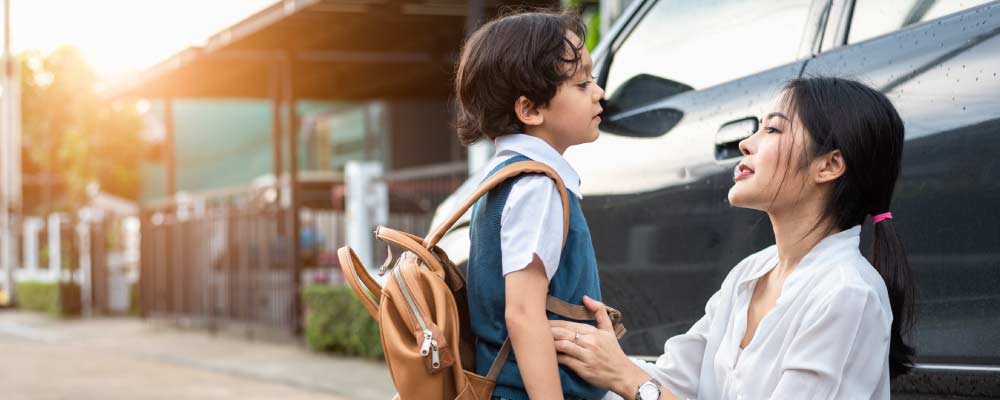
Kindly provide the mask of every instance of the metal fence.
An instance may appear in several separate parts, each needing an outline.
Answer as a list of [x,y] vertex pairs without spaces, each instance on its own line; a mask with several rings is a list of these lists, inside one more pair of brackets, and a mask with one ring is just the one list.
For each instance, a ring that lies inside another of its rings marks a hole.
[[[140,310],[144,316],[169,319],[179,323],[213,329],[235,330],[251,337],[286,337],[298,333],[301,314],[298,283],[317,280],[312,275],[323,275],[322,281],[336,280],[340,270],[335,251],[346,243],[345,228],[348,222],[343,209],[343,181],[338,175],[299,185],[304,198],[327,197],[327,203],[312,201],[298,211],[301,258],[295,261],[292,256],[291,209],[275,199],[273,185],[225,190],[151,205],[143,210],[141,231]],[[390,209],[388,225],[419,234],[428,230],[434,207],[461,184],[466,171],[455,164],[388,174],[386,178],[390,194]],[[386,249],[376,246],[376,257],[384,257]]]
[[144,316],[173,319],[177,322],[213,328],[240,328],[249,336],[286,335],[294,331],[296,312],[293,306],[294,270],[291,266],[289,231],[290,211],[267,199],[274,187],[239,189],[209,194],[202,197],[162,203],[143,211],[141,234],[140,309]]

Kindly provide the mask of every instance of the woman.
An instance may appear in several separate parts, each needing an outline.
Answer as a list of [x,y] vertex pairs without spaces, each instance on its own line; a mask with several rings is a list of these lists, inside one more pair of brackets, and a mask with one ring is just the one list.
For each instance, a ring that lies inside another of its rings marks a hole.
[[[653,364],[627,359],[611,332],[601,304],[591,299],[583,300],[602,320],[598,327],[559,321],[551,322],[559,360],[590,382],[627,399],[889,399],[889,379],[907,371],[914,350],[902,340],[912,323],[913,284],[904,249],[895,231],[889,207],[901,164],[904,130],[902,121],[887,97],[858,82],[836,78],[810,78],[791,81],[762,120],[760,129],[739,145],[744,158],[734,171],[734,184],[727,197],[733,206],[767,211],[773,228],[776,244],[744,259],[733,269],[706,305],[704,316],[685,333],[667,340],[664,354]],[[870,263],[859,251],[861,224],[870,216],[874,226],[873,256]]]

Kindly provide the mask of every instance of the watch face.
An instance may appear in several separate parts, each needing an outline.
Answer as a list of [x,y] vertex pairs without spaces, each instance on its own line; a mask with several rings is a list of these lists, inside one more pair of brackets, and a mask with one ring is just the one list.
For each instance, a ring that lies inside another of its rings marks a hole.
[[639,400],[653,400],[658,399],[660,394],[660,390],[658,386],[651,382],[647,382],[640,386],[639,391]]

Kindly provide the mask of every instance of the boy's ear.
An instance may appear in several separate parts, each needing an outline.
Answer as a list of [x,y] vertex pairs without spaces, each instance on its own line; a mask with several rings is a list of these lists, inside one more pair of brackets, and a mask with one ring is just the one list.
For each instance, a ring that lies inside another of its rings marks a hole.
[[516,114],[521,123],[522,123],[526,126],[537,126],[542,124],[544,120],[543,115],[535,104],[524,96],[520,96],[515,103],[514,108]]
[[843,176],[846,171],[846,164],[843,155],[840,150],[833,150],[819,157],[813,162],[814,180],[817,183],[824,183],[833,181]]

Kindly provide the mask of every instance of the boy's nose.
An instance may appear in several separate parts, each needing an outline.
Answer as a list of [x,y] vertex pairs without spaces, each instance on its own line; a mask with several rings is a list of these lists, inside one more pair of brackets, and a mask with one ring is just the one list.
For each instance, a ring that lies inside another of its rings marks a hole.
[[595,84],[596,89],[596,96],[595,101],[599,101],[600,99],[604,98],[605,93],[604,89],[599,86]]

